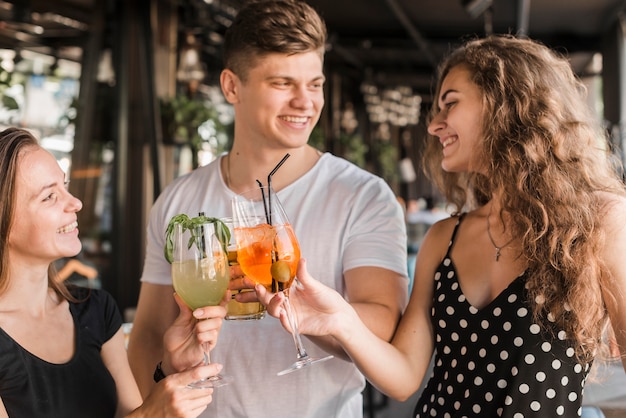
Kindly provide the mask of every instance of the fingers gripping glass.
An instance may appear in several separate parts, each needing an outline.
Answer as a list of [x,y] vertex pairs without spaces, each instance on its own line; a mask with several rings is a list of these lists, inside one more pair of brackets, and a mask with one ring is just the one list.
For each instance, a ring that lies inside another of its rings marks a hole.
[[[227,256],[221,244],[214,233],[214,225],[210,223],[201,223],[197,224],[173,224],[172,249],[172,278],[175,291],[192,310],[206,306],[215,306],[221,302],[228,287],[230,277]],[[230,383],[232,378],[218,374],[192,383],[187,386],[194,388],[215,388]],[[203,347],[205,365],[210,363],[209,344],[204,342]]]
[[[228,303],[227,308],[227,314],[225,318],[227,320],[245,321],[250,320],[258,320],[265,317],[266,309],[264,305],[258,301],[250,302],[240,302],[234,297],[238,293],[254,292],[254,289],[243,289],[233,292],[231,299]],[[231,234],[228,244],[228,257],[229,265],[239,265],[238,260],[233,223],[232,218],[221,218],[224,224]],[[231,277],[231,281],[236,278]]]

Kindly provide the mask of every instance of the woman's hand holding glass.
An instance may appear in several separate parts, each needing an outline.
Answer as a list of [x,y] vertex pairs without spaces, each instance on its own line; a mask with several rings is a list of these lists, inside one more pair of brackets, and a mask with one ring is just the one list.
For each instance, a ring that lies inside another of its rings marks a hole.
[[213,387],[188,389],[181,392],[180,387],[188,387],[195,382],[200,381],[207,376],[216,376],[222,369],[222,365],[214,363],[203,365],[204,343],[211,348],[216,344],[223,319],[226,313],[225,305],[227,301],[225,298],[221,305],[204,307],[192,311],[176,293],[174,296],[180,310],[179,316],[168,329],[164,335],[164,353],[161,367],[166,377],[154,386],[141,407],[129,416],[162,416],[187,418],[198,417],[212,401]]
[[189,418],[198,417],[207,407],[212,402],[213,388],[189,389],[189,384],[202,378],[208,375],[215,375],[221,370],[221,366],[217,364],[211,364],[204,366],[199,366],[189,370],[167,376],[164,380],[162,380],[154,386],[144,401],[141,407],[126,417],[166,417]]
[[[216,306],[225,303],[230,293],[228,289],[230,278],[227,255],[226,251],[216,235],[215,225],[201,213],[198,217],[188,221],[171,223],[171,245],[172,279],[174,288],[177,294],[188,307],[195,310],[207,306]],[[229,383],[232,378],[217,374],[192,383],[190,388],[218,387]],[[203,349],[204,364],[208,365],[210,361],[210,345],[207,341],[202,343]],[[166,256],[170,258],[169,248],[166,246]],[[167,242],[170,242],[169,236]]]
[[[307,271],[305,259],[300,259],[297,274],[297,285],[292,286],[289,293],[289,298],[293,313],[298,318],[298,326],[301,333],[312,336],[337,336],[342,332],[340,328],[347,323],[346,316],[358,317],[351,305],[337,292],[314,279]],[[282,292],[272,293],[258,284],[255,288],[259,300],[267,307],[268,314],[280,319],[282,325],[287,331],[293,332],[284,305],[285,296]]]
[[222,304],[200,308],[192,311],[178,295],[174,293],[174,297],[180,309],[180,314],[164,335],[164,347],[165,351],[162,364],[162,368],[165,372],[186,370],[194,367],[201,363],[204,355],[204,344],[208,345],[209,350],[213,349],[217,342],[219,334],[226,312],[225,306],[227,299],[225,298]]

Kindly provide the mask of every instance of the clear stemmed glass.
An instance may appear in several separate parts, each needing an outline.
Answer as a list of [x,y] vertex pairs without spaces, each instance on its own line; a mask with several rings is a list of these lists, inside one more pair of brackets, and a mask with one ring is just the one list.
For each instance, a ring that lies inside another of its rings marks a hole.
[[[173,254],[172,267],[172,278],[175,291],[192,310],[202,307],[219,305],[223,299],[228,287],[230,277],[227,256],[215,234],[213,223],[200,223],[191,225],[179,224],[174,225],[172,244]],[[188,386],[195,388],[219,387],[229,383],[232,379],[228,376],[218,374],[192,383]],[[204,353],[204,364],[210,364],[210,357],[208,343],[203,345]]]
[[283,292],[285,296],[284,305],[297,352],[297,361],[285,370],[278,372],[279,376],[295,371],[315,363],[331,359],[332,355],[321,358],[315,358],[308,355],[303,345],[298,329],[298,325],[289,301],[289,290],[294,280],[300,256],[300,247],[292,227],[279,200],[270,187],[260,187],[235,196],[233,200],[233,213],[234,233],[236,238],[238,259],[241,268],[246,275],[257,283],[263,285],[274,292]]

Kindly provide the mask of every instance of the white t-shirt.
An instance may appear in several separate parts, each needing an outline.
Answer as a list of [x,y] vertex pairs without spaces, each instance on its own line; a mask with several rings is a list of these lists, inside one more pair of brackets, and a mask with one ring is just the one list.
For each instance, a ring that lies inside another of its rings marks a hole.
[[[392,191],[383,180],[342,159],[326,153],[308,173],[277,193],[293,226],[311,275],[344,295],[343,272],[357,267],[370,266],[388,269],[407,276],[406,230],[402,210]],[[224,365],[223,373],[234,377],[234,383],[217,389],[204,417],[279,418],[359,418],[363,416],[361,391],[364,387],[364,378],[352,363],[337,358],[279,377],[275,374],[295,361],[296,351],[291,335],[284,330],[276,318],[268,317],[255,321],[224,321],[217,346],[211,353],[211,359]],[[234,194],[224,183],[218,160],[177,179],[164,190],[152,209],[147,232],[147,248],[142,281],[171,286],[170,266],[163,257],[164,235],[167,224],[172,216],[182,212],[195,217],[200,211],[211,217],[231,216],[231,200]],[[327,355],[308,339],[302,338],[309,355],[317,357]]]

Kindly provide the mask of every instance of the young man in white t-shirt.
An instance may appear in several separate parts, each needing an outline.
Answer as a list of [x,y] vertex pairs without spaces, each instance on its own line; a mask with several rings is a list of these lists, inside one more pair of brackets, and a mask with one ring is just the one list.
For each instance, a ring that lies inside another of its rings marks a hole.
[[[253,1],[241,10],[226,34],[223,57],[225,66],[220,79],[224,97],[235,109],[234,141],[231,152],[177,180],[166,188],[152,209],[147,234],[147,248],[138,307],[128,352],[134,372],[144,394],[151,386],[152,372],[160,357],[162,334],[177,314],[169,268],[162,254],[165,228],[170,217],[179,213],[195,214],[202,211],[208,216],[222,217],[231,215],[231,199],[238,193],[256,187],[258,178],[264,182],[273,167],[289,152],[290,157],[272,178],[272,185],[288,214],[312,274],[340,292],[351,302],[365,323],[379,336],[387,340],[391,338],[407,300],[407,268],[406,233],[402,210],[390,188],[383,180],[333,155],[320,152],[307,144],[311,132],[319,119],[324,103],[324,82],[323,63],[326,29],[319,15],[303,1]],[[216,389],[213,403],[203,416],[225,418],[233,417],[260,418],[361,418],[363,413],[361,392],[365,384],[364,378],[334,341],[327,337],[304,338],[307,351],[316,356],[332,353],[337,358],[281,377],[275,374],[295,360],[295,348],[291,337],[273,317],[255,321],[228,321],[224,323],[218,342],[211,355],[213,361],[224,365],[224,373],[235,377],[231,385]],[[245,284],[238,278],[231,281],[231,288],[238,289]]]

